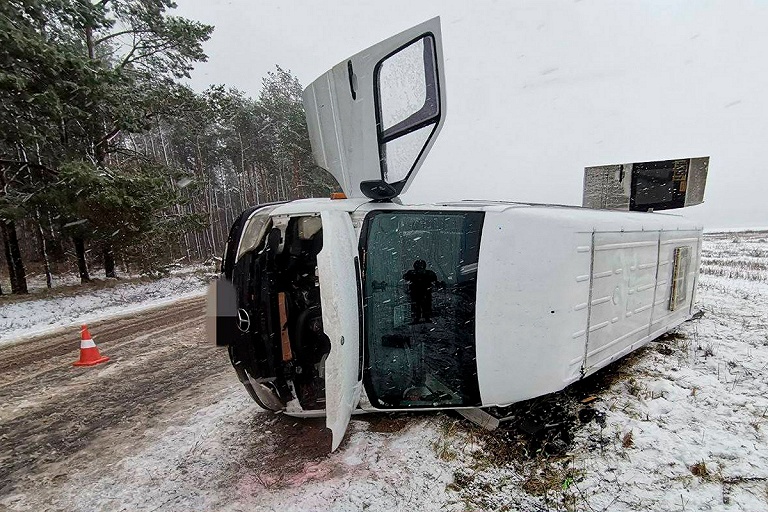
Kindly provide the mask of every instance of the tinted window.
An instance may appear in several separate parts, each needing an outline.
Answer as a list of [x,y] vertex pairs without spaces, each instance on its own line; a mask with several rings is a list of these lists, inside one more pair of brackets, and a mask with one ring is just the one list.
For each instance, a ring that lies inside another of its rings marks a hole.
[[434,407],[477,405],[479,400],[475,354],[475,309],[477,266],[483,212],[426,212],[400,211],[372,213],[366,221],[364,240],[364,295],[366,390],[373,404],[385,408]]
[[658,210],[684,207],[689,160],[673,160],[669,161],[648,162],[634,164],[632,177],[633,181],[631,204],[631,209],[643,211],[652,208]]

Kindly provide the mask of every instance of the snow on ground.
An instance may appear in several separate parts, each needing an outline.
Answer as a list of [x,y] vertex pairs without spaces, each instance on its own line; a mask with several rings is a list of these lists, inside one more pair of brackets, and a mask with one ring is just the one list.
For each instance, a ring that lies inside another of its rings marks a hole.
[[[768,317],[768,284],[729,280],[704,275],[699,297],[706,316],[681,328],[682,338],[674,341],[671,355],[652,350],[638,364],[632,378],[616,385],[602,400],[601,407],[607,414],[607,423],[602,431],[593,426],[582,433],[579,443],[583,451],[575,457],[574,466],[584,479],[579,486],[594,509],[695,510],[768,510],[768,380]],[[600,457],[594,454],[596,444],[608,443]]]
[[43,334],[64,327],[95,321],[113,316],[126,314],[203,294],[207,283],[210,278],[201,267],[190,267],[177,270],[170,276],[146,282],[127,282],[100,289],[86,288],[71,295],[67,294],[8,303],[0,305],[0,344],[13,343],[22,338]]
[[[48,290],[45,273],[28,270],[26,277],[28,290],[31,298],[38,295],[56,291],[68,287],[79,286],[81,282],[79,274],[71,271],[57,272],[53,273],[51,277],[52,281],[52,290]],[[186,274],[197,271],[208,271],[212,268],[203,264],[182,265],[177,263],[173,263],[164,267],[164,272],[170,275]],[[130,279],[140,279],[145,274],[127,273],[122,268],[118,268],[118,273],[123,280]],[[104,269],[100,267],[89,267],[89,271],[92,278],[97,282],[104,273]],[[0,285],[5,293],[9,292],[11,288],[9,279],[7,275],[0,275]]]
[[705,247],[702,260],[702,269],[704,274],[729,278],[768,282],[768,231],[759,233],[721,233],[709,235]]
[[[79,274],[72,272],[58,273],[51,275],[51,284],[54,289],[70,286],[78,285],[80,282],[80,278]],[[45,292],[47,289],[46,275],[42,273],[27,273],[27,287],[30,294],[34,294],[40,292]],[[4,291],[7,292],[11,289],[10,280],[4,276],[0,281]],[[93,275],[101,272],[93,272],[96,269],[92,269]]]
[[[327,456],[328,444],[323,444],[320,458],[306,455],[308,445],[299,440],[292,444],[290,426],[308,422],[287,418],[259,409],[237,383],[222,389],[212,397],[213,403],[184,418],[169,417],[149,428],[135,442],[139,448],[108,464],[87,464],[41,496],[23,492],[0,500],[15,510],[32,509],[43,500],[57,510],[147,510],[296,511],[319,510],[355,511],[369,509],[379,511],[428,510],[446,501],[445,488],[451,481],[450,466],[436,456],[432,443],[438,435],[435,416],[421,418],[408,422],[404,429],[396,434],[371,431],[366,421],[355,421],[344,449]],[[299,426],[299,435],[307,435],[306,428]]]
[[351,432],[342,450],[318,462],[305,465],[300,472],[288,479],[286,486],[267,492],[263,481],[246,474],[237,484],[238,497],[225,505],[217,505],[217,509],[234,511],[241,510],[250,502],[253,511],[284,511],[329,510],[352,512],[362,510],[389,511],[442,509],[446,499],[445,489],[452,479],[450,466],[438,458],[433,448],[438,436],[435,418],[424,418],[409,422],[406,428],[396,434],[368,431],[366,422],[358,421],[351,423]]
[[599,394],[593,408],[604,414],[605,422],[592,421],[577,429],[575,439],[566,457],[477,466],[477,458],[463,458],[453,486],[473,509],[610,510],[676,511],[695,510],[768,511],[768,286],[765,266],[768,261],[767,233],[748,237],[726,236],[709,238],[704,244],[704,261],[698,297],[705,316],[682,325],[675,334],[653,344],[621,370],[623,375],[608,389]]

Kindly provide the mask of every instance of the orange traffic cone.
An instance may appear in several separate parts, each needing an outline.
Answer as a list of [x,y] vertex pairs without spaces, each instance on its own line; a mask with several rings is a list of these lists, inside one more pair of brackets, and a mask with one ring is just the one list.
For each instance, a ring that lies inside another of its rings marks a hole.
[[80,359],[72,364],[76,366],[90,366],[105,362],[109,360],[109,357],[100,355],[99,351],[91,337],[87,325],[82,325],[81,330]]

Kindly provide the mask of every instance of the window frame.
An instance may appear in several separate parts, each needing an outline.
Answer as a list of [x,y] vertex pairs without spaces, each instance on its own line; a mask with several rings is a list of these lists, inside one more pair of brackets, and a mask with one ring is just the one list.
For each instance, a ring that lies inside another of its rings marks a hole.
[[[411,407],[400,405],[391,406],[381,401],[376,393],[372,380],[371,369],[371,355],[368,349],[368,338],[369,334],[367,316],[368,300],[366,296],[366,283],[368,268],[368,244],[371,225],[375,217],[379,215],[417,214],[436,215],[457,215],[478,214],[480,220],[478,228],[477,247],[478,264],[482,240],[482,235],[485,219],[485,211],[479,210],[443,210],[403,209],[381,209],[370,212],[363,218],[359,240],[359,251],[360,279],[359,283],[360,299],[360,350],[362,362],[363,385],[368,399],[374,408],[384,410],[412,410],[456,409],[481,406],[481,399],[479,389],[479,381],[476,365],[474,376],[467,376],[464,382],[473,385],[475,393],[471,398],[472,402],[459,405],[439,405],[427,406],[422,405]],[[475,289],[473,320],[477,321],[477,287]],[[472,343],[475,353],[475,366],[477,342],[475,331],[473,328]],[[478,266],[476,272],[480,272]]]
[[[373,71],[373,84],[374,106],[377,136],[379,170],[382,181],[393,188],[399,194],[412,174],[414,169],[432,140],[443,116],[443,107],[441,99],[440,65],[437,48],[438,39],[433,32],[429,31],[421,34],[382,57],[376,64]],[[381,101],[379,90],[379,83],[381,67],[386,60],[420,40],[427,38],[431,39],[433,58],[437,114],[431,117],[405,129],[386,136],[382,126]],[[404,178],[396,182],[391,183],[386,180],[385,173],[386,166],[384,148],[387,143],[408,134],[429,126],[430,124],[434,125],[417,156],[412,163]]]
[[671,281],[670,296],[668,308],[671,311],[676,311],[685,306],[688,295],[689,287],[688,276],[691,264],[692,256],[692,247],[687,245],[675,247],[673,254],[673,263]]

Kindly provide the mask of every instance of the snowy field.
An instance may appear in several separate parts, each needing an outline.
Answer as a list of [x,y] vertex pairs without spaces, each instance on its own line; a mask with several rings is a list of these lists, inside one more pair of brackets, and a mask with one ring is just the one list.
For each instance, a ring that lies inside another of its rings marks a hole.
[[[207,283],[213,275],[208,267],[181,267],[166,277],[155,280],[108,281],[109,286],[98,288],[91,286],[77,289],[78,278],[72,274],[58,277],[50,297],[34,298],[36,294],[31,294],[29,300],[0,303],[0,344],[15,342],[26,337],[48,333],[59,328],[71,326],[155,307],[178,300],[203,294]],[[30,290],[45,288],[44,278],[30,277]]]
[[[0,497],[0,506],[15,510],[224,510],[239,511],[360,510],[669,511],[768,511],[768,275],[768,233],[707,235],[697,302],[705,314],[583,383],[555,395],[511,408],[514,419],[490,434],[449,413],[354,416],[348,435],[337,452],[329,455],[322,420],[297,420],[263,411],[250,401],[226,362],[226,353],[212,349],[198,358],[219,366],[195,387],[161,405],[169,409],[141,421],[125,412],[131,436],[106,429],[88,449],[25,481],[10,494]],[[162,350],[174,350],[162,364],[151,364],[167,380],[174,374],[170,364],[192,365],[180,358],[192,353],[203,328],[192,324],[163,342]],[[137,376],[131,354],[120,355],[117,344],[111,351],[119,362],[73,380],[81,389],[85,378],[95,386],[119,370]],[[535,413],[551,426],[532,432],[525,420]],[[146,384],[159,393],[170,381],[161,386]]]
[[[464,434],[454,436],[451,446],[460,462],[452,485],[463,508],[490,510],[633,510],[658,511],[727,510],[768,511],[768,302],[768,233],[708,235],[704,245],[702,275],[697,298],[705,316],[682,325],[676,333],[651,344],[638,355],[608,370],[613,384],[592,403],[598,418],[575,428],[573,444],[563,457],[535,457],[497,464],[492,450],[468,450],[461,443],[471,438]],[[499,447],[495,435],[490,437],[492,446]]]

